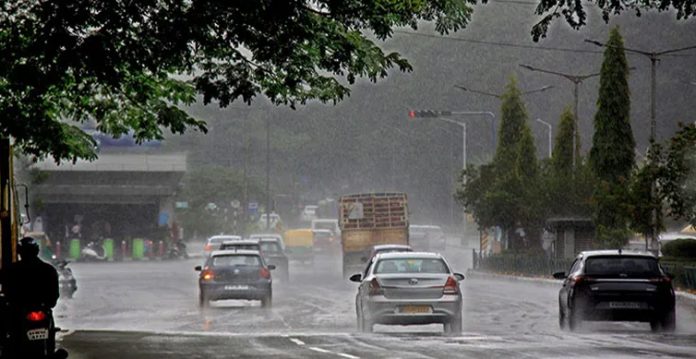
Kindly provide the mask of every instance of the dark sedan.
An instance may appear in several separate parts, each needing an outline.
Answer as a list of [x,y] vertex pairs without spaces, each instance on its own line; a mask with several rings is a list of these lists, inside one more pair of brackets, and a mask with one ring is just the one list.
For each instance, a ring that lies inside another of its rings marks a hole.
[[555,279],[563,279],[563,286],[559,293],[559,322],[561,329],[575,330],[582,321],[628,321],[649,322],[653,331],[673,331],[675,327],[675,296],[670,277],[661,268],[656,257],[651,254],[612,250],[590,251],[580,253],[572,264],[568,273],[562,272],[554,273]]
[[207,259],[204,267],[198,266],[194,269],[201,272],[199,278],[199,303],[201,307],[207,307],[210,301],[234,299],[253,300],[260,300],[262,307],[270,307],[272,302],[272,286],[271,271],[276,267],[272,265],[267,265],[258,251],[240,250],[219,250],[211,252],[211,256]]
[[290,277],[289,270],[288,258],[284,251],[282,241],[280,238],[272,237],[262,237],[258,240],[259,242],[260,250],[264,258],[267,263],[276,267],[276,272],[280,277],[283,282],[288,282]]

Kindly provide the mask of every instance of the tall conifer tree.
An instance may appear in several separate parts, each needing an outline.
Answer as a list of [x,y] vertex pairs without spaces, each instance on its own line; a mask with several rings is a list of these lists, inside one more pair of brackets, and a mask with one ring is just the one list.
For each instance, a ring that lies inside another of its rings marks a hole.
[[594,174],[599,181],[594,197],[595,208],[594,214],[597,231],[598,246],[609,248],[621,247],[627,240],[630,233],[627,228],[629,215],[627,183],[635,164],[634,152],[635,144],[630,122],[630,96],[628,84],[628,66],[621,36],[617,27],[611,30],[605,50],[601,73],[597,112],[594,121],[595,130],[590,153],[590,164]]

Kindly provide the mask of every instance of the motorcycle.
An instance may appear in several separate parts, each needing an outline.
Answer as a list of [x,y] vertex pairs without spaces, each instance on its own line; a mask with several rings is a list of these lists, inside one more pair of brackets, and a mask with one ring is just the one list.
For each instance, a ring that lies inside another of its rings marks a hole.
[[55,335],[60,329],[55,327],[51,310],[40,307],[32,307],[11,315],[15,317],[11,319],[15,324],[9,330],[9,338],[8,345],[2,354],[2,358],[50,359],[48,358],[63,359],[67,358],[68,354],[64,349],[55,350],[56,344]]
[[66,266],[71,262],[66,260],[55,261],[54,259],[54,265],[58,271],[59,277],[59,285],[60,297],[68,298],[68,299],[72,298],[74,294],[77,290],[76,280],[73,274],[71,269]]
[[99,245],[94,241],[90,241],[81,251],[81,259],[87,261],[102,261],[106,260],[105,251],[103,245]]
[[186,259],[190,258],[189,257],[186,245],[182,240],[178,240],[178,241],[174,243],[175,244],[169,246],[168,257],[168,258],[173,259],[181,258]]

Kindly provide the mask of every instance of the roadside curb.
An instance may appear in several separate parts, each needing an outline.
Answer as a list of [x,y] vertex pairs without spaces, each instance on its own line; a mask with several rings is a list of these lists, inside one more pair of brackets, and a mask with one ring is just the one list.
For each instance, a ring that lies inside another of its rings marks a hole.
[[[530,282],[540,284],[560,286],[561,281],[552,279],[515,275],[486,272],[470,269],[467,273],[469,277],[488,278],[492,278],[504,280]],[[696,295],[682,291],[675,291],[675,295],[679,298],[692,302],[692,304],[696,304]]]

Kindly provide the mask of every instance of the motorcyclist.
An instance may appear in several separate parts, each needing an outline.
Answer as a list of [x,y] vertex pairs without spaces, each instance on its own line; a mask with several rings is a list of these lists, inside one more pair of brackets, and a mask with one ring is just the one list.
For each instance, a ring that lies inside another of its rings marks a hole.
[[55,268],[51,265],[43,261],[39,257],[39,246],[35,239],[31,237],[24,237],[19,242],[17,250],[20,260],[9,267],[3,276],[3,292],[8,303],[13,308],[41,307],[47,309],[55,308],[59,295],[58,274]]

